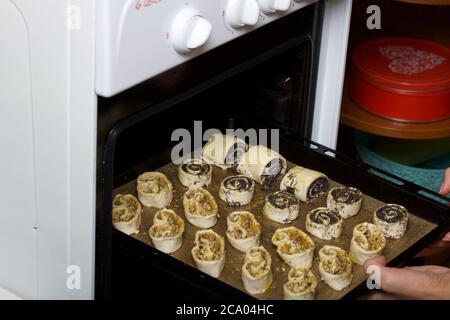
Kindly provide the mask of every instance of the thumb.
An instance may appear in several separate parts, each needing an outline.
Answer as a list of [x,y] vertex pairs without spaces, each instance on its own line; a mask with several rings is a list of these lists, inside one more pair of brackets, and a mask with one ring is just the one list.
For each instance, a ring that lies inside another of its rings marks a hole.
[[439,192],[442,195],[446,195],[450,193],[450,168],[447,168],[445,171],[444,178],[440,189]]
[[380,284],[382,289],[386,292],[396,295],[416,299],[433,298],[433,279],[427,274],[418,270],[408,269],[403,269],[386,267],[384,257],[377,257],[368,260],[364,265],[365,271],[370,266],[378,266],[380,273]]

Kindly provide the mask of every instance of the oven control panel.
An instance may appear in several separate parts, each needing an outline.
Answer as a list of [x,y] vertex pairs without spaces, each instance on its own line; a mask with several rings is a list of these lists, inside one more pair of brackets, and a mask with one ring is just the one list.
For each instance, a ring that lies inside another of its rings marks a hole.
[[96,91],[99,96],[109,97],[210,50],[317,1],[318,0],[113,0],[97,0],[96,18]]

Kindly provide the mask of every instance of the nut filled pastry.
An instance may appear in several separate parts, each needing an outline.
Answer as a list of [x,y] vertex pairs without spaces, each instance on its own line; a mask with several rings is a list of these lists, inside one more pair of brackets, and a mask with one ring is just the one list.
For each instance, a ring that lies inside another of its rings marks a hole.
[[198,159],[186,159],[183,163],[179,165],[178,172],[178,176],[180,181],[183,186],[188,187],[207,187],[211,183],[212,175],[212,166]]
[[386,240],[384,235],[382,231],[375,225],[370,223],[365,222],[355,226],[353,232],[353,236],[351,240],[350,247],[350,257],[358,263],[362,265],[367,259],[380,255],[386,244]]
[[220,133],[212,135],[208,142],[204,146],[202,150],[202,157],[204,161],[208,163],[219,167],[222,169],[226,169],[235,166],[239,161],[248,148],[248,147],[244,140],[241,139],[236,136],[228,135],[224,135]]
[[191,188],[184,194],[183,199],[183,203],[185,215],[186,219],[192,224],[200,228],[209,228],[215,225],[217,221],[218,215],[218,207],[216,202],[212,195],[205,189],[201,188]]
[[163,208],[167,206],[171,203],[173,195],[173,189],[172,184],[165,175],[159,172],[145,172],[138,177],[137,182],[137,188],[138,198],[142,205],[146,207],[150,207]]
[[128,235],[134,234],[138,232],[141,222],[141,216],[142,210],[141,206],[139,202],[133,195],[129,194],[123,195],[118,193],[114,198],[113,202],[112,217],[112,222],[114,227],[118,230]]
[[313,256],[315,245],[312,239],[307,234],[295,227],[294,226],[282,228],[276,230],[272,238],[272,242],[277,248],[277,252],[283,261],[291,267],[299,267],[310,268],[312,265]]
[[212,230],[201,230],[196,232],[195,237],[195,245],[191,251],[192,256],[197,268],[201,271],[215,278],[219,277],[224,267],[225,261],[225,243],[223,237],[222,237]]
[[352,263],[350,258],[348,254],[342,249],[338,247],[334,246],[326,245],[319,250],[319,272],[323,281],[331,288],[337,291],[340,291],[347,287],[351,284],[353,278],[352,269]]
[[362,195],[361,191],[355,188],[351,187],[347,187],[337,187],[330,190],[328,194],[327,201],[327,207],[332,210],[336,211],[343,219],[347,219],[357,215],[360,210],[362,203]]
[[253,197],[255,186],[255,182],[251,179],[243,175],[236,175],[234,176],[230,176],[224,179],[221,184],[219,192],[219,198],[226,202],[229,206],[234,207],[238,207],[246,205],[250,203]]
[[280,190],[285,190],[294,194],[300,201],[304,202],[308,202],[322,195],[327,191],[329,186],[329,182],[327,176],[320,172],[312,170],[299,166],[296,166],[289,170],[282,180],[280,186]]
[[277,191],[270,194],[266,197],[265,204],[263,208],[263,214],[269,219],[276,222],[286,224],[291,222],[297,218],[299,213],[299,203],[294,195],[286,191]]
[[149,230],[149,236],[155,248],[165,253],[171,253],[177,251],[181,247],[182,241],[182,237],[184,230],[185,225],[183,219],[176,214],[173,210],[167,209],[160,209],[155,215],[153,220],[153,224]]
[[273,277],[272,276],[271,266],[272,260],[270,255],[266,249],[262,246],[254,246],[247,251],[244,259],[244,263],[242,267],[242,280],[245,290],[251,294],[260,294],[266,291],[271,285]]
[[317,286],[317,280],[315,276],[310,269],[298,267],[295,267],[290,270],[288,274],[288,282],[284,284],[283,288],[284,296],[284,300],[315,300],[315,290]]
[[335,212],[325,207],[319,207],[309,212],[306,217],[305,224],[306,231],[319,238],[325,240],[330,240],[339,238],[341,234],[342,230],[343,219]]
[[272,182],[286,173],[287,164],[286,159],[276,152],[262,145],[257,145],[249,148],[249,149],[242,157],[237,167],[237,171],[261,184],[265,189],[270,188]]
[[261,232],[260,224],[256,220],[253,214],[247,211],[236,211],[227,216],[227,230],[226,234],[229,242],[234,248],[242,252],[246,252],[250,248],[259,244],[259,240]]
[[383,232],[386,238],[393,239],[398,239],[402,238],[406,231],[407,227],[409,214],[408,210],[404,207],[396,204],[387,204],[374,211],[373,221],[376,226]]

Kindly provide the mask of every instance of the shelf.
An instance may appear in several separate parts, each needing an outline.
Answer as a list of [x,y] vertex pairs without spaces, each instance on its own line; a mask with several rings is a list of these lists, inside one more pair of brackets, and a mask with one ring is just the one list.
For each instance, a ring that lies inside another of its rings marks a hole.
[[394,121],[380,117],[366,111],[358,106],[351,100],[347,86],[346,85],[343,93],[341,111],[340,122],[343,124],[358,130],[382,136],[404,139],[415,139],[419,140],[432,139],[436,139],[450,137],[450,119],[436,122],[426,123],[409,123]]
[[395,1],[409,3],[413,4],[432,5],[450,5],[450,0],[397,0]]

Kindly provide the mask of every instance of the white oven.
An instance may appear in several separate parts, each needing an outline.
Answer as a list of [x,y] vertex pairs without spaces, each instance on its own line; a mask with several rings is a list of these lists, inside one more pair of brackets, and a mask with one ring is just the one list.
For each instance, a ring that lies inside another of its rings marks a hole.
[[[0,0],[0,138],[2,178],[0,184],[2,207],[0,211],[0,298],[51,299],[90,299],[96,297],[95,287],[101,286],[96,276],[96,262],[99,258],[96,225],[101,198],[99,187],[104,181],[99,168],[104,162],[102,158],[105,125],[131,114],[142,99],[152,100],[160,85],[167,101],[171,98],[171,88],[184,88],[189,91],[189,84],[198,74],[202,81],[220,83],[227,73],[236,75],[239,69],[268,60],[268,55],[292,48],[308,54],[306,95],[311,107],[302,126],[289,120],[294,134],[307,135],[316,142],[334,148],[336,143],[352,0],[59,0]],[[311,18],[306,38],[301,40],[288,28],[304,15]],[[204,69],[210,67],[219,73],[207,75]],[[265,67],[257,71],[264,77]],[[254,48],[263,53],[251,53]],[[302,48],[303,40],[309,43]]]

